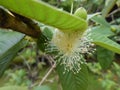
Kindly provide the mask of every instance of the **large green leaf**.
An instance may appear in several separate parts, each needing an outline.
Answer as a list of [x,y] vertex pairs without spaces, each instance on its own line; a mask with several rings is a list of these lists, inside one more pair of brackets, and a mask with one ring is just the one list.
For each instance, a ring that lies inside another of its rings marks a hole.
[[108,38],[108,37],[113,35],[115,34],[111,32],[110,28],[102,26],[98,26],[94,28],[93,27],[91,33],[91,37],[94,43],[100,46],[112,51],[120,54],[120,45]]
[[102,68],[105,69],[109,68],[114,58],[115,53],[111,51],[106,49],[99,46],[97,46],[97,59],[99,62]]
[[74,74],[72,71],[68,72],[67,71],[64,73],[63,74],[64,68],[64,66],[59,66],[58,64],[57,69],[57,71],[59,75],[60,80],[63,88],[63,90],[87,90],[88,84],[88,73],[87,66],[84,64],[82,64],[81,67],[81,69],[79,73]]
[[36,0],[0,0],[0,5],[1,5],[11,10],[12,11],[22,15],[26,17],[34,19],[39,21],[45,24],[53,26],[62,30],[81,30],[82,33],[82,30],[86,30],[87,26],[87,22],[86,21],[82,19],[72,15],[66,12],[62,11],[58,9],[56,9],[56,8],[46,4],[39,0],[40,1]]
[[16,53],[23,47],[24,47],[25,44],[24,41],[20,41],[23,39],[24,35],[24,34],[19,33],[10,31],[0,30],[0,76],[1,76],[6,68],[9,64],[11,60],[15,57]]
[[24,37],[24,35],[16,32],[8,31],[7,31],[0,29],[0,56],[4,53],[10,48],[14,45]]

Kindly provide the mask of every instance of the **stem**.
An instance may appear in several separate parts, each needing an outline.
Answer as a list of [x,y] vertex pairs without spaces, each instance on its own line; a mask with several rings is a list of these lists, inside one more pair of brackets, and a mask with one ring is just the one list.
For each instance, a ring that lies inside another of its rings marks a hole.
[[30,65],[29,64],[23,56],[18,53],[18,54],[21,58],[21,60],[22,58],[25,63],[29,71],[31,71]]
[[10,30],[8,29],[12,29],[12,30],[20,32],[33,37],[36,38],[38,38],[41,33],[40,27],[39,29],[38,26],[36,23],[29,19],[25,17],[18,15],[14,13],[12,13],[5,9],[1,7],[0,8],[0,28],[4,28]]
[[102,16],[105,17],[106,17],[111,10],[114,6],[116,4],[116,0],[109,0],[107,4],[102,11]]
[[71,9],[70,14],[74,13],[73,12],[73,1],[71,4]]
[[120,11],[120,8],[117,9],[111,12],[108,16],[109,18],[109,16],[114,14]]
[[47,78],[51,73],[54,68],[55,68],[56,64],[55,62],[50,69],[43,78],[41,82],[39,84],[40,87],[42,84]]

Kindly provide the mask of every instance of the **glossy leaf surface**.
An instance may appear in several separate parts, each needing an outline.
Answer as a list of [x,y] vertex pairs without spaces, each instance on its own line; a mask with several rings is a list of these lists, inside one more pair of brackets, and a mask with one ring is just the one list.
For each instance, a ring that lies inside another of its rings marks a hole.
[[0,30],[0,76],[1,76],[6,68],[10,63],[13,58],[14,58],[19,50],[24,47],[25,43],[23,40],[22,42],[22,40],[24,36],[24,34],[19,33],[11,31],[8,31]]

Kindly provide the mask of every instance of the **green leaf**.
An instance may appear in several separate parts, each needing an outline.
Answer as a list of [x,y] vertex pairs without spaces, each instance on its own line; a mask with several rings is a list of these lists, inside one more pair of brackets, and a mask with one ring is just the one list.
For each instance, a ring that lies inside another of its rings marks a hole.
[[8,31],[3,30],[5,29],[0,29],[0,56],[5,52],[11,47],[15,44],[18,42],[16,41],[20,41],[24,36],[24,35],[16,32]]
[[[108,27],[101,25],[102,26],[97,26],[92,28],[91,33],[92,35],[90,36],[94,37],[97,36],[99,34],[100,35],[104,36],[105,37],[109,37],[114,35],[116,34],[112,32],[110,27]],[[96,35],[96,34],[97,34],[97,35]]]
[[44,28],[42,32],[43,34],[44,35],[49,39],[47,40],[51,40],[53,36],[53,32],[54,28],[44,26]]
[[98,15],[96,16],[95,16],[91,19],[94,21],[100,24],[100,26],[93,27],[91,31],[91,39],[94,41],[92,42],[100,46],[112,51],[120,54],[120,45],[108,38],[109,37],[114,35],[116,34],[112,32],[111,27],[111,26],[102,16]]
[[20,41],[23,39],[24,35],[24,34],[19,33],[10,31],[0,30],[0,76],[1,76],[6,68],[9,64],[11,60],[15,57],[17,52],[22,48],[23,48],[25,44],[24,41]]
[[116,3],[117,0],[106,0],[106,3],[104,9],[102,11],[102,16],[105,17],[107,16],[110,11]]
[[0,90],[28,90],[28,88],[27,87],[17,86],[6,86],[4,87],[0,87]]
[[97,13],[89,14],[87,16],[87,20],[91,19],[96,16],[101,14],[99,12],[95,12]]
[[91,35],[91,39],[93,40],[93,44],[94,42],[95,44],[105,48],[112,51],[117,53],[120,54],[120,45],[108,38],[108,36],[111,36],[115,34],[111,32],[110,28],[102,26],[97,26],[99,27],[92,28]]
[[41,34],[38,39],[37,41],[37,45],[39,49],[43,52],[45,52],[45,49],[47,45],[48,40],[49,41],[47,37],[43,34]]
[[[120,54],[120,45],[113,41],[108,38],[106,38],[101,35],[102,36],[97,37],[97,35],[95,40],[95,36],[93,42],[98,45],[100,45],[100,46],[112,51],[116,53]],[[103,40],[103,38],[104,38],[104,39]]]
[[109,68],[111,64],[114,59],[115,52],[114,54],[113,52],[101,47],[97,46],[97,59],[99,62],[102,68],[105,69]]
[[91,20],[102,25],[103,26],[110,27],[110,25],[101,15],[97,15],[93,17],[92,16]]
[[118,1],[116,3],[119,8],[120,6],[120,0],[116,0]]
[[87,67],[84,63],[83,65],[82,63],[80,72],[75,74],[71,71],[72,72],[67,72],[67,70],[64,74],[63,72],[64,70],[64,66],[60,65],[60,67],[58,64],[57,69],[57,71],[59,75],[60,80],[63,88],[63,90],[87,90],[88,84],[88,72]]
[[24,16],[30,18],[37,20],[43,23],[48,25],[53,26],[60,29],[61,30],[81,30],[82,33],[85,29],[86,31],[87,26],[87,22],[84,20],[80,18],[70,14],[64,11],[62,11],[45,3],[43,3],[43,2],[39,0],[40,1],[36,0],[0,0],[0,5],[1,5],[12,11]]

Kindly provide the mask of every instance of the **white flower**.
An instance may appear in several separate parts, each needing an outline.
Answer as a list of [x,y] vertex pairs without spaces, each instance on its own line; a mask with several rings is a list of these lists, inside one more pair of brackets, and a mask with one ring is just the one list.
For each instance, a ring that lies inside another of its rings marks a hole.
[[50,52],[59,51],[55,57],[55,59],[58,59],[56,60],[58,64],[59,63],[61,64],[59,65],[64,65],[65,69],[65,71],[73,71],[75,73],[79,73],[80,69],[81,69],[80,65],[83,64],[85,64],[85,61],[81,53],[83,53],[87,52],[87,48],[89,47],[90,42],[87,38],[87,36],[86,38],[87,34],[83,34],[79,31],[64,31],[56,30],[54,33],[54,34],[49,46],[52,44],[52,47],[47,48],[47,51]]

